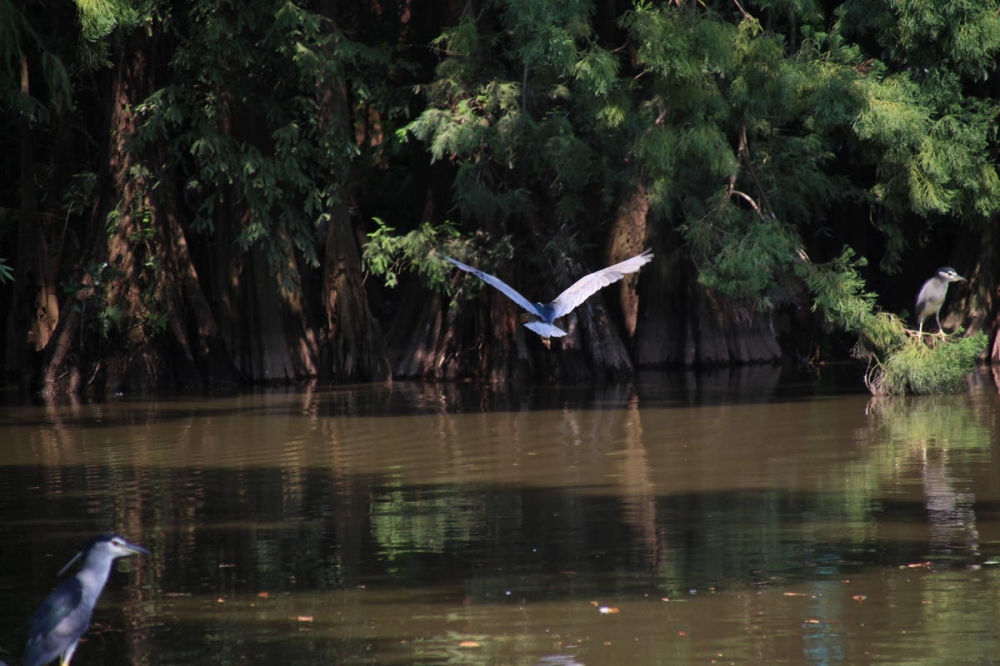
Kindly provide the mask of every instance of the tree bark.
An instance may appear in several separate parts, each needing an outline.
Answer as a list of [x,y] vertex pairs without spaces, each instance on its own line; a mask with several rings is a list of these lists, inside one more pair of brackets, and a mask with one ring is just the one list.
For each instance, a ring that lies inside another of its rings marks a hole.
[[[611,265],[624,258],[635,256],[649,247],[648,215],[650,206],[645,187],[642,183],[638,183],[620,208],[613,226],[606,259],[607,265]],[[633,343],[638,323],[639,297],[637,285],[641,278],[637,276],[629,276],[616,285],[617,299],[624,323],[627,340]]]
[[[1000,281],[1000,250],[997,245],[1000,241],[996,221],[992,220],[982,224],[979,229],[960,229],[952,254],[954,258],[952,262],[967,279],[968,283],[958,283],[951,285],[942,320],[948,330],[953,330],[964,323],[968,334],[984,331],[991,336],[983,360],[993,364],[1000,363]],[[972,264],[968,265],[970,258],[974,258]]]
[[636,336],[636,364],[643,368],[689,367],[705,365],[779,362],[782,352],[770,320],[771,313],[742,311],[697,282],[697,268],[681,258],[680,235],[671,231],[665,238],[663,251],[657,248],[657,259],[643,269],[642,294],[656,294],[654,303],[647,299],[640,304],[640,323]]
[[139,121],[135,109],[153,91],[160,66],[162,31],[154,29],[147,33],[140,31],[120,45],[115,73],[111,80],[104,149],[103,189],[90,219],[84,257],[76,271],[81,287],[73,297],[69,316],[63,317],[46,351],[47,358],[42,377],[42,393],[49,395],[80,391],[98,394],[166,388],[192,389],[234,384],[240,379],[230,363],[199,281],[182,227],[169,175],[161,175],[160,187],[155,189],[149,177],[158,162],[133,153],[127,143]]
[[341,383],[363,381],[388,381],[391,377],[387,353],[379,328],[368,306],[361,276],[361,261],[347,204],[342,201],[331,213],[331,221],[328,228],[324,256],[323,281],[323,297],[326,315],[326,338],[323,350],[320,378]]
[[[58,296],[58,274],[61,245],[56,232],[56,220],[38,209],[37,164],[34,148],[36,143],[29,119],[23,113],[18,122],[19,144],[20,204],[17,237],[17,263],[14,269],[14,288],[6,325],[5,373],[18,377],[23,388],[28,388],[36,382],[42,366],[42,351],[49,343],[60,316]],[[20,73],[21,94],[26,98],[31,96],[31,80],[28,57],[22,55]]]
[[[379,326],[370,309],[364,284],[359,244],[350,212],[352,201],[349,193],[353,173],[351,165],[345,164],[344,169],[330,176],[339,187],[338,200],[332,207],[326,233],[322,262],[321,300],[325,317],[320,343],[319,378],[340,383],[364,381],[390,381],[392,377],[387,349]],[[364,110],[356,117],[350,94],[350,83],[342,70],[335,81],[329,81],[321,93],[321,119],[326,131],[346,141],[352,140],[369,150],[382,142],[383,127],[377,111],[367,115]],[[362,4],[361,9],[330,0],[320,0],[315,7],[317,11],[331,20],[338,31],[344,14],[349,22],[362,20],[397,21],[395,28],[402,30],[410,15],[410,11],[401,11],[395,15],[390,14],[392,6]]]

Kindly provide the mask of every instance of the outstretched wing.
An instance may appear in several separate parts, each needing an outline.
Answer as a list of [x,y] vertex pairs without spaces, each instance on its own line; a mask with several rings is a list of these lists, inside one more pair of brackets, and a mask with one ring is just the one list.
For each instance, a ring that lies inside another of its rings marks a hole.
[[579,280],[559,295],[552,304],[554,311],[554,320],[564,316],[573,310],[588,298],[601,289],[621,279],[626,275],[637,271],[652,260],[654,254],[648,249],[642,253],[616,264],[590,274]]
[[445,255],[445,259],[464,271],[471,273],[500,291],[510,299],[530,313],[537,316],[541,316],[536,305],[528,300],[518,292],[500,279],[456,260]]

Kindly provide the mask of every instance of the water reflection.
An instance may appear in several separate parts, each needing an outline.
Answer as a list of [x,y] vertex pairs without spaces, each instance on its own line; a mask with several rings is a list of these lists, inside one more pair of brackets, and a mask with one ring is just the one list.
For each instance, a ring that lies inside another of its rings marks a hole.
[[997,613],[1000,490],[992,468],[999,411],[995,389],[937,398],[885,401],[817,389],[818,383],[786,383],[772,368],[702,375],[645,375],[634,385],[487,391],[463,384],[266,392],[212,399],[4,408],[0,419],[0,587],[7,601],[0,610],[0,659],[17,661],[27,615],[53,586],[60,564],[94,531],[115,530],[149,547],[154,556],[118,568],[98,609],[98,629],[77,654],[81,663],[565,664],[698,663],[908,663],[988,661],[1000,645],[1000,629],[984,619]]
[[975,482],[969,466],[984,466],[992,463],[992,449],[995,415],[984,411],[981,403],[968,396],[932,396],[927,398],[873,401],[870,408],[872,428],[876,437],[888,441],[900,475],[896,482],[902,496],[905,491],[915,492],[915,477],[919,475],[919,494],[925,513],[928,549],[926,556],[936,562],[974,563],[980,560],[980,537],[977,527]]

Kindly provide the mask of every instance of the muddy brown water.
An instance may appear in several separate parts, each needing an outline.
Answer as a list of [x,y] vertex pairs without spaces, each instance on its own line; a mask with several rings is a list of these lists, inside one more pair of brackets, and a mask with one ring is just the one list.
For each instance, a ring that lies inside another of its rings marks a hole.
[[1000,400],[994,384],[981,376],[964,395],[874,401],[858,390],[824,390],[809,382],[788,383],[767,370],[714,377],[648,375],[627,386],[531,388],[483,391],[463,385],[399,384],[389,387],[277,390],[228,397],[176,398],[69,405],[0,406],[0,660],[19,662],[27,618],[58,581],[57,572],[88,537],[111,529],[151,549],[151,556],[119,561],[95,613],[95,626],[73,659],[76,666],[91,664],[365,664],[600,665],[677,664],[992,664],[1000,660]]

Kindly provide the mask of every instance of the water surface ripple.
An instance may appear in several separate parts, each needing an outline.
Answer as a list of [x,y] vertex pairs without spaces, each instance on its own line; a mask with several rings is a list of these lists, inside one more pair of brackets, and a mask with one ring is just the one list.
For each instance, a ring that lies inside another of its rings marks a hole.
[[512,388],[487,392],[465,385],[397,384],[391,387],[274,390],[227,397],[171,398],[63,405],[4,405],[0,415],[0,659],[16,663],[22,655],[26,618],[58,581],[55,574],[85,540],[98,531],[117,531],[150,549],[152,556],[119,562],[74,664],[452,664],[576,666],[655,664],[927,664],[996,663],[1000,638],[1000,479],[996,466],[1000,403],[995,385],[982,380],[964,395],[873,401],[861,393],[822,390],[807,382],[789,384],[763,370],[715,377],[647,375],[634,385]]

